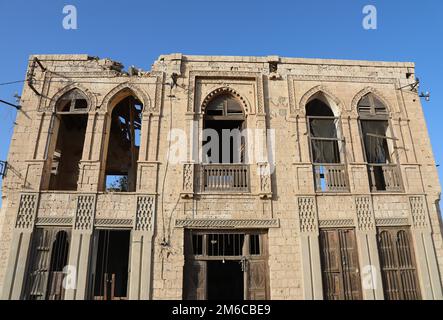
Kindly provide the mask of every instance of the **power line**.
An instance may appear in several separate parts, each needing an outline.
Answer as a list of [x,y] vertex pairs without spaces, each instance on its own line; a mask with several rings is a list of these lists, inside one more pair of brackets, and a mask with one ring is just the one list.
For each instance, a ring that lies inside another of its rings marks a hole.
[[17,80],[19,81],[14,81],[2,83],[0,83],[0,86],[10,85],[14,84],[21,83],[25,82],[27,80]]
[[5,105],[11,106],[18,110],[22,109],[21,108],[21,106],[10,103],[6,101],[0,99],[0,103],[7,104]]

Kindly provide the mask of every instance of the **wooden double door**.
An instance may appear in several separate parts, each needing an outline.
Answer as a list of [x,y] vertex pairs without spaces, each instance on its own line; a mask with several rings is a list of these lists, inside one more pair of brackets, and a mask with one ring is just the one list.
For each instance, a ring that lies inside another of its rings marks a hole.
[[362,294],[357,247],[355,233],[354,229],[325,229],[320,231],[320,242],[322,273],[324,298],[327,300],[358,300],[362,299]]
[[384,292],[384,296],[386,300],[417,300],[421,299],[420,289],[416,269],[416,261],[410,234],[409,228],[401,227],[393,228],[380,228],[378,231],[378,247],[382,272],[382,276]]
[[[356,239],[354,229],[325,229],[320,231],[320,245],[323,283],[324,298],[328,300],[355,300],[362,299],[362,292]],[[377,237],[384,296],[385,300],[416,300],[421,299],[416,263],[409,227],[387,227],[377,229]]]
[[185,254],[184,281],[183,285],[184,291],[184,299],[189,300],[264,300],[269,299],[269,283],[267,245],[267,234],[263,232],[223,232],[219,231],[211,232],[187,231],[185,235]]

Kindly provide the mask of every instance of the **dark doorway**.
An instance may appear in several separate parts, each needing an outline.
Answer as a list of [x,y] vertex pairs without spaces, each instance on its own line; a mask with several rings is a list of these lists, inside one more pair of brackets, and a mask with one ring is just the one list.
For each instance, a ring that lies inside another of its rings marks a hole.
[[240,261],[208,261],[207,282],[208,280],[208,300],[244,300],[244,273],[242,270]]
[[128,272],[129,262],[130,231],[100,230],[97,235],[96,256],[95,272],[93,276],[93,295],[95,300],[123,300],[127,299]]

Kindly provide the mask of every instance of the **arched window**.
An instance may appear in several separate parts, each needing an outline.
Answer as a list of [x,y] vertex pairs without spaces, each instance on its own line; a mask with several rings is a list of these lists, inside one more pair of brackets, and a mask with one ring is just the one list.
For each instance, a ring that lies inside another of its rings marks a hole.
[[130,91],[125,93],[125,97],[120,99],[112,110],[109,128],[109,137],[106,160],[105,181],[107,191],[120,192],[134,192],[136,188],[137,164],[140,146],[141,124],[142,119],[143,105],[141,101]]
[[53,124],[53,130],[54,134],[48,151],[48,169],[50,176],[47,186],[49,190],[68,190],[70,191],[77,190],[77,185],[79,174],[79,163],[82,159],[84,143],[88,118],[88,101],[85,94],[77,89],[73,89],[62,96],[56,103],[56,115]]
[[389,130],[389,117],[387,108],[383,102],[376,96],[372,93],[368,93],[359,101],[358,106],[359,120],[360,124],[365,157],[368,164],[370,181],[372,191],[401,191],[400,172],[394,163],[393,165],[392,151],[395,150],[394,145],[395,140]]
[[341,163],[341,158],[339,144],[339,140],[337,132],[338,119],[336,119],[330,107],[326,103],[316,97],[306,105],[306,114],[308,118],[309,128],[309,138],[310,138],[312,162],[315,164],[322,164]]
[[249,168],[246,157],[246,124],[245,109],[240,97],[227,90],[214,95],[211,100],[204,104],[202,159],[203,164],[201,172],[200,183],[202,191],[231,192],[250,192],[249,173]]
[[388,145],[388,129],[389,127],[387,110],[383,103],[376,97],[372,94],[366,94],[360,101],[358,105],[358,109],[360,120],[364,143],[366,159],[369,164],[385,164],[391,162]]
[[242,131],[246,126],[244,111],[240,102],[233,96],[229,92],[216,97],[208,103],[205,111],[204,126],[207,142],[203,144],[204,156],[203,161],[207,163],[243,163],[245,160],[245,141],[242,135]]
[[339,119],[334,114],[328,102],[329,100],[324,93],[320,92],[311,97],[309,101],[305,106],[308,125],[308,135],[310,147],[311,159],[314,168],[315,186],[317,192],[344,192],[348,191],[348,182],[345,164],[344,144],[340,136],[341,133]]

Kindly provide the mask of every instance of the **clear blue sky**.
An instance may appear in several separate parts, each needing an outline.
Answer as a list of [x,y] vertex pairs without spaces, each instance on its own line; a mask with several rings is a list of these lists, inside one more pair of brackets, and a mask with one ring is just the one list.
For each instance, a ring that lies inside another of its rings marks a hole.
[[[112,1],[96,0],[49,0],[0,0],[0,83],[24,79],[29,54],[86,53],[93,56],[108,57],[122,62],[127,66],[134,65],[147,69],[160,54],[180,52],[187,54],[222,55],[277,55],[291,57],[335,58],[416,62],[416,71],[422,82],[421,90],[431,90],[432,101],[423,105],[437,163],[441,164],[439,177],[443,178],[443,99],[443,0],[385,0],[381,1],[359,0],[324,1],[312,0],[305,1],[293,0],[282,1],[236,0],[210,1],[180,0],[157,1],[137,0]],[[0,104],[0,159],[6,159],[16,111]],[[78,31],[65,31],[62,26],[63,15],[62,10],[66,4],[74,4],[78,10]],[[362,29],[362,8],[368,4],[376,5],[378,12],[378,29],[369,31]],[[21,91],[22,85],[0,86],[0,99],[13,101],[13,93]]]

